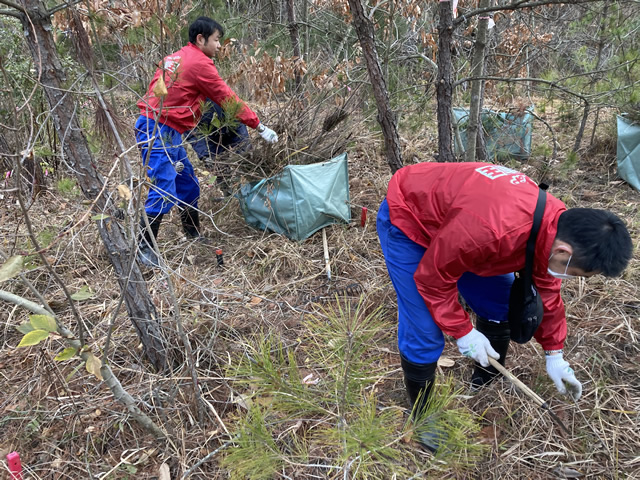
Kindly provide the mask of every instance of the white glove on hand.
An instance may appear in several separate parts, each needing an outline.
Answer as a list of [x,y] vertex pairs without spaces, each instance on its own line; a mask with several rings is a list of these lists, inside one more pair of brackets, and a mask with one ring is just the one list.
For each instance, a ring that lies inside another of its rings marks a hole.
[[472,358],[484,367],[489,366],[488,356],[489,356],[497,360],[501,357],[492,347],[487,337],[474,328],[469,333],[457,340],[457,344],[460,352],[465,356]]
[[260,122],[257,128],[258,133],[262,136],[263,139],[269,143],[276,143],[278,140],[278,136],[275,131],[272,130],[261,123]]
[[582,386],[575,376],[574,372],[567,361],[564,360],[562,354],[558,354],[554,355],[546,355],[546,368],[549,376],[555,384],[558,391],[562,394],[567,394],[567,391],[576,401],[580,398],[582,391]]

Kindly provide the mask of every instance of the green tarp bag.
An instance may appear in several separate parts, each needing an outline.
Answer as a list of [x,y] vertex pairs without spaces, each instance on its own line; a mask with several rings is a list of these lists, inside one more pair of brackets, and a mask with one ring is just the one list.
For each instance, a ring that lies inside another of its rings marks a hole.
[[637,190],[640,190],[640,125],[631,123],[630,121],[621,116],[617,116],[617,130],[618,134],[617,145],[617,161],[618,175]]
[[[521,113],[509,113],[486,109],[482,111],[481,120],[484,131],[487,154],[490,159],[502,160],[508,158],[523,160],[528,159],[531,153],[531,146],[533,123],[533,105]],[[454,107],[453,110],[455,123],[458,127],[461,142],[455,142],[456,155],[461,155],[465,152],[467,142],[466,133],[469,117],[469,110],[465,108]]]
[[268,230],[284,235],[293,240],[302,241],[320,229],[333,223],[350,221],[350,203],[348,177],[347,154],[343,153],[329,161],[307,165],[289,165],[279,174],[273,177],[243,185],[237,195],[246,222],[253,227],[263,230]]

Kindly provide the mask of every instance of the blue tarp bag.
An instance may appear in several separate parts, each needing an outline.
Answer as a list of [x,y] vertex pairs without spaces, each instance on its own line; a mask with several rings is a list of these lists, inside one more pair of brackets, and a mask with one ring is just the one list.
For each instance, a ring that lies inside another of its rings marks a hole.
[[617,116],[617,129],[618,133],[617,146],[617,159],[618,175],[637,190],[640,190],[640,124],[635,124],[621,116]]
[[[503,160],[509,158],[524,160],[530,157],[533,123],[532,106],[521,112],[513,113],[496,111],[487,109],[482,111],[481,118],[488,158],[492,160]],[[458,128],[462,145],[455,141],[456,155],[462,155],[466,149],[467,137],[466,133],[469,117],[469,109],[454,107],[453,110],[455,122]]]
[[347,154],[344,153],[328,161],[307,165],[289,165],[279,174],[269,178],[243,185],[237,195],[246,222],[257,229],[268,230],[284,235],[293,240],[302,241],[323,227],[338,222],[348,223],[350,219],[350,205],[347,160]]

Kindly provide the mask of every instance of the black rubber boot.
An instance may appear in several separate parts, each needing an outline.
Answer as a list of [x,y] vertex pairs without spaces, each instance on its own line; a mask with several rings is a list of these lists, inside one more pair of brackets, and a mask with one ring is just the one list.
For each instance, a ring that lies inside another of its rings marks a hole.
[[[510,330],[508,322],[497,323],[489,321],[479,316],[476,322],[476,329],[486,336],[494,350],[500,355],[499,363],[504,366],[508,351],[510,340]],[[471,381],[473,390],[477,390],[493,381],[499,373],[493,366],[483,367],[476,362]]]
[[429,405],[430,398],[435,379],[435,373],[437,362],[426,364],[416,364],[407,360],[401,356],[401,364],[404,374],[404,382],[406,389],[412,408],[412,420],[421,422],[416,429],[417,440],[424,447],[435,454],[444,441],[444,433],[438,428],[437,421],[434,415],[424,417],[425,412]]
[[180,214],[182,226],[188,240],[196,240],[204,245],[210,245],[210,241],[206,236],[201,235],[201,231],[198,210],[192,207],[185,207]]
[[197,239],[200,235],[200,231],[199,212],[194,207],[188,206],[181,211],[180,216],[183,229],[188,239]]
[[[141,220],[141,232],[139,242],[139,251],[138,260],[144,265],[148,267],[157,268],[160,266],[157,254],[153,249],[153,245],[150,233],[147,229],[143,218]],[[164,214],[160,214],[154,217],[149,217],[149,222],[150,230],[155,238],[157,238],[160,225]]]

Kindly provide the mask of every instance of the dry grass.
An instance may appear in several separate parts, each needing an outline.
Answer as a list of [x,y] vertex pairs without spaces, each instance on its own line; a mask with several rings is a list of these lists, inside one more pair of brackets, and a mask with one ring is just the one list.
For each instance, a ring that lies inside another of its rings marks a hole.
[[[163,319],[163,328],[173,347],[174,370],[171,374],[155,375],[141,354],[138,338],[123,312],[112,318],[120,292],[93,226],[83,225],[46,253],[72,292],[88,284],[96,295],[77,305],[91,333],[90,345],[99,351],[113,320],[111,366],[127,391],[139,401],[141,408],[169,433],[171,441],[163,445],[148,437],[102,384],[80,367],[77,360],[60,363],[51,360],[62,347],[60,340],[48,340],[38,347],[15,349],[22,335],[13,328],[26,320],[26,312],[8,304],[0,304],[2,322],[0,423],[2,430],[1,453],[19,450],[29,478],[159,478],[160,466],[166,463],[175,479],[215,451],[189,478],[227,478],[229,473],[218,465],[235,428],[234,419],[243,412],[241,392],[227,373],[231,359],[267,333],[278,336],[284,346],[300,345],[303,319],[315,307],[306,300],[359,282],[368,306],[382,306],[389,330],[395,328],[395,296],[389,282],[375,232],[375,213],[391,174],[380,151],[380,137],[353,131],[348,150],[353,223],[327,228],[334,279],[329,285],[325,276],[320,234],[298,244],[273,234],[255,231],[245,225],[235,200],[217,201],[214,187],[203,187],[202,210],[211,214],[204,221],[206,232],[224,252],[225,267],[218,267],[212,248],[183,241],[175,213],[161,230],[159,241],[182,315],[177,320],[164,273],[147,271],[148,288]],[[502,479],[593,478],[640,478],[640,347],[637,339],[640,331],[639,259],[637,253],[623,279],[573,280],[564,286],[569,328],[566,356],[584,384],[584,395],[577,404],[559,396],[546,374],[539,345],[513,345],[507,367],[544,398],[572,432],[567,436],[552,420],[504,379],[473,396],[467,390],[472,366],[460,356],[451,340],[443,355],[455,361],[453,367],[441,367],[443,374],[452,373],[463,393],[459,401],[482,418],[480,440],[490,446],[490,454],[466,473],[450,469],[447,464],[430,462],[428,453],[416,453],[426,466],[415,478],[498,478]],[[638,194],[617,180],[610,145],[582,158],[578,170],[566,171],[537,157],[520,167],[535,178],[544,172],[554,194],[571,205],[595,205],[611,209],[626,219],[637,242],[639,227]],[[57,233],[82,213],[82,202],[50,190],[39,197],[29,213],[39,232],[48,228]],[[406,406],[394,335],[375,347],[384,357],[375,391],[382,407]],[[3,253],[30,252],[19,208],[5,197],[2,225]],[[62,321],[73,327],[73,317],[61,291],[37,260],[26,276],[46,298]],[[191,342],[205,408],[205,422],[198,424],[191,378],[174,322],[181,321]],[[309,465],[289,465],[280,478],[344,478]],[[436,151],[432,141],[408,139],[407,156],[428,161],[427,151]],[[305,145],[286,139],[276,157],[282,160]],[[31,299],[25,287],[13,279],[0,287]],[[369,221],[364,229],[359,226],[360,206],[369,208]],[[343,148],[346,141],[332,143]],[[258,150],[252,158],[263,158]]]

